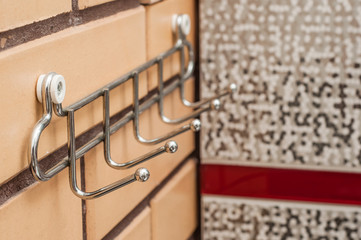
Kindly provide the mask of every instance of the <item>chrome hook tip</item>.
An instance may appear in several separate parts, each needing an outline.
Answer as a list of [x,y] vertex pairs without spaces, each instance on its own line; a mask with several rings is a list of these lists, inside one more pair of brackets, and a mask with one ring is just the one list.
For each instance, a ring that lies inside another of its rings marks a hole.
[[142,182],[144,182],[148,180],[150,176],[150,172],[145,168],[141,168],[137,169],[134,175],[137,181]]
[[174,141],[168,141],[165,145],[166,152],[171,153],[175,153],[178,149],[178,144]]
[[231,83],[228,88],[229,88],[229,92],[231,93],[235,93],[237,91],[237,87],[236,83]]
[[211,104],[211,109],[214,110],[219,110],[221,106],[220,100],[218,99],[214,99]]
[[191,124],[191,130],[195,132],[196,132],[200,131],[201,127],[201,121],[198,119],[196,119],[192,121]]

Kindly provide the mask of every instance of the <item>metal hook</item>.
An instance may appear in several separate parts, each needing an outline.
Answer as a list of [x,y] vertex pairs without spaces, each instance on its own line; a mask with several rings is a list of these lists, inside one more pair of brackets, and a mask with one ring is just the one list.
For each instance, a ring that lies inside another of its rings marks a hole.
[[103,94],[104,102],[103,100],[104,108],[103,106],[104,123],[103,125],[105,137],[104,138],[104,156],[108,165],[113,168],[118,169],[127,169],[149,160],[152,158],[164,153],[175,153],[179,147],[175,141],[169,141],[163,146],[148,153],[133,160],[129,161],[125,163],[118,163],[114,161],[111,157],[110,150],[110,122],[109,99],[109,89],[104,89],[104,96]]
[[[32,172],[35,178],[40,181],[47,181],[66,167],[68,163],[67,159],[64,159],[47,171],[45,172],[42,171],[39,165],[38,158],[38,148],[40,136],[45,128],[48,126],[52,118],[52,104],[54,101],[52,98],[52,92],[55,92],[54,87],[55,85],[53,84],[60,75],[53,72],[41,76],[38,81],[37,90],[38,100],[40,97],[43,107],[43,111],[44,113],[42,117],[36,124],[32,132],[29,152],[30,166]],[[65,89],[62,90],[65,91]]]
[[193,120],[192,122],[164,135],[150,140],[146,139],[141,136],[140,137],[139,124],[139,115],[140,111],[139,106],[139,75],[136,71],[133,75],[133,94],[134,108],[133,131],[136,138],[139,142],[147,144],[156,144],[178,135],[189,130],[191,130],[195,132],[199,131],[201,127],[201,122],[197,119]]
[[158,107],[161,118],[164,122],[174,124],[178,124],[188,120],[196,117],[200,115],[201,113],[212,110],[217,110],[221,107],[220,102],[218,99],[214,99],[209,103],[207,107],[200,108],[186,116],[184,116],[180,118],[175,119],[171,119],[167,118],[164,114],[164,94],[163,87],[164,89],[163,76],[163,59],[159,57],[158,64],[158,84],[159,96]]
[[[185,39],[190,30],[190,19],[184,14],[182,18],[176,17],[175,20],[174,29],[178,27],[178,38],[176,44],[170,49],[165,52],[141,65],[97,90],[63,109],[62,102],[65,95],[65,83],[64,79],[61,75],[54,73],[39,76],[37,88],[37,96],[43,107],[43,116],[36,124],[33,130],[31,138],[29,151],[30,165],[31,170],[35,178],[40,181],[47,181],[64,169],[69,166],[69,178],[72,191],[78,196],[84,199],[90,199],[98,197],[124,186],[136,180],[141,181],[146,181],[149,177],[149,172],[145,169],[138,169],[135,173],[116,182],[92,192],[84,192],[78,188],[76,176],[76,159],[78,159],[103,141],[105,146],[104,153],[108,164],[115,168],[128,168],[136,165],[165,152],[175,152],[177,148],[176,142],[170,141],[163,146],[131,161],[124,163],[117,163],[112,160],[110,154],[110,134],[114,133],[127,123],[133,120],[133,128],[136,139],[140,142],[150,144],[156,144],[189,130],[195,131],[199,131],[201,126],[200,122],[197,118],[190,123],[160,137],[149,140],[140,136],[139,129],[139,115],[158,101],[163,121],[170,123],[179,123],[195,117],[201,113],[213,109],[218,109],[220,105],[218,98],[227,95],[236,89],[235,85],[230,87],[230,89],[214,97],[206,99],[196,103],[191,103],[186,100],[184,96],[184,83],[193,73],[195,63],[193,50],[191,44]],[[60,162],[47,171],[43,171],[40,167],[38,156],[38,149],[40,136],[44,130],[51,122],[53,109],[57,116],[62,117],[67,117],[68,123],[67,129],[68,133],[68,156],[64,157]],[[161,71],[163,62],[158,60],[166,58],[177,52],[181,51],[181,77],[179,81],[173,83],[166,87],[163,84],[163,75],[160,75],[161,84],[159,86],[159,93],[152,96],[139,105],[139,74],[157,63]],[[104,131],[99,132],[92,138],[77,149],[75,148],[74,113],[103,95],[104,99]],[[133,111],[129,112],[121,119],[110,125],[109,106],[109,91],[117,87],[131,79],[133,79],[133,87],[134,107]],[[193,113],[178,119],[169,119],[163,115],[163,110],[164,96],[170,93],[179,87],[183,104],[194,108],[200,108]],[[187,69],[185,67],[185,51],[187,47],[189,58]],[[200,107],[208,103],[208,106]]]
[[68,124],[68,151],[70,164],[69,171],[69,180],[71,189],[74,194],[79,197],[83,199],[92,199],[100,197],[104,195],[127,185],[131,183],[136,181],[143,182],[147,181],[149,179],[150,175],[149,171],[145,168],[141,168],[137,169],[135,173],[119,180],[113,183],[94,191],[90,192],[86,192],[82,190],[78,187],[76,173],[76,162],[75,136],[74,115],[74,111],[68,111],[68,118],[67,116]]
[[[175,15],[173,19],[173,31],[177,33],[178,40],[176,41],[181,41],[182,43],[180,50],[180,62],[181,66],[180,73],[180,81],[179,85],[180,89],[180,94],[183,105],[193,108],[198,108],[208,103],[210,103],[214,100],[229,95],[237,91],[237,86],[234,82],[229,84],[228,88],[224,89],[217,95],[209,98],[206,98],[196,102],[192,102],[188,101],[185,97],[185,89],[184,85],[185,81],[191,77],[193,73],[195,64],[194,56],[194,52],[192,46],[190,42],[186,40],[186,36],[189,34],[190,30],[189,31],[190,25],[190,19],[188,15],[184,14]],[[185,70],[185,53],[183,44],[188,48],[188,54],[189,58],[186,73]]]

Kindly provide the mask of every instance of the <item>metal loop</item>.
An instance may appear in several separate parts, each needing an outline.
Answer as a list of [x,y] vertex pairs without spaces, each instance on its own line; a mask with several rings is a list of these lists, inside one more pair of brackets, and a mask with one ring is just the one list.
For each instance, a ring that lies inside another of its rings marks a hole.
[[46,181],[50,179],[59,172],[64,169],[68,165],[68,161],[64,160],[61,161],[50,169],[44,173],[40,168],[38,160],[38,150],[39,140],[41,135],[43,131],[49,124],[52,118],[52,102],[50,90],[51,82],[56,73],[52,72],[45,76],[45,78],[41,85],[42,90],[41,92],[42,96],[42,100],[43,110],[44,113],[42,117],[37,123],[34,128],[31,136],[31,140],[29,152],[30,166],[32,172],[35,178],[40,181]]
[[160,58],[158,62],[158,89],[159,95],[158,108],[159,114],[162,120],[163,121],[167,123],[174,124],[178,124],[188,120],[191,119],[198,117],[201,113],[212,110],[217,110],[220,108],[220,104],[219,100],[214,99],[211,103],[209,103],[207,107],[200,108],[193,112],[187,115],[180,118],[174,119],[170,119],[164,115],[164,94],[163,71],[163,59]]
[[[192,102],[188,101],[185,97],[185,89],[184,85],[185,81],[189,79],[193,75],[195,63],[194,52],[192,46],[190,42],[186,40],[186,34],[183,33],[182,29],[182,13],[176,17],[176,22],[175,20],[176,25],[177,38],[177,42],[181,41],[182,43],[180,50],[180,63],[181,67],[180,72],[180,81],[179,85],[180,89],[180,95],[183,105],[193,108],[199,108],[206,104],[210,103],[214,100],[225,96],[230,95],[236,91],[237,87],[235,83],[229,84],[228,88],[223,90],[218,94],[212,97],[203,99],[196,102]],[[188,50],[188,66],[185,72],[185,56],[184,45]],[[171,121],[168,123],[177,123],[181,122],[181,119],[173,122]],[[167,119],[163,119],[167,122]]]
[[169,141],[163,146],[148,153],[133,160],[123,163],[118,163],[114,161],[111,157],[110,150],[110,120],[109,97],[109,89],[104,90],[103,102],[104,106],[103,107],[103,127],[105,136],[104,141],[104,156],[108,165],[113,168],[118,169],[125,169],[133,167],[139,164],[149,160],[161,154],[166,153],[175,153],[179,147],[175,141]]
[[237,85],[234,83],[230,83],[228,87],[224,89],[218,94],[212,97],[203,99],[199,101],[195,102],[191,102],[186,99],[185,96],[185,88],[184,84],[186,80],[188,80],[193,73],[194,69],[194,55],[192,47],[190,43],[186,40],[184,40],[184,45],[188,48],[189,58],[188,64],[186,73],[185,71],[184,73],[184,63],[185,59],[184,54],[184,47],[181,48],[180,53],[181,70],[180,71],[180,83],[179,83],[181,99],[183,104],[184,105],[188,107],[195,108],[199,108],[206,104],[208,104],[214,100],[219,99],[225,96],[230,95],[237,91]]
[[[133,100],[134,108],[133,131],[136,138],[139,142],[147,144],[157,144],[176,136],[189,130],[195,131],[199,131],[200,130],[200,121],[196,119],[190,123],[168,133],[162,136],[152,139],[147,139],[143,138],[140,134],[139,125],[139,115],[140,111],[139,106],[139,75],[138,73],[134,73],[133,80]],[[195,126],[199,126],[199,127],[195,127]]]
[[[170,123],[179,123],[195,117],[205,111],[212,109],[218,109],[220,105],[219,100],[215,97],[207,101],[210,105],[198,109],[192,113],[179,119],[169,119],[164,116],[163,111],[163,97],[175,90],[179,86],[183,104],[188,105],[184,97],[184,83],[193,73],[195,63],[193,50],[191,44],[185,39],[191,23],[183,15],[183,25],[184,33],[179,29],[178,39],[173,47],[167,51],[139,66],[132,71],[117,79],[67,107],[63,108],[62,101],[64,99],[65,87],[64,78],[56,73],[50,73],[41,76],[42,82],[38,81],[37,94],[39,100],[41,100],[43,108],[43,116],[36,124],[32,133],[29,152],[30,164],[31,171],[36,179],[40,181],[46,181],[50,179],[65,168],[69,166],[69,178],[71,190],[79,197],[83,199],[91,199],[99,197],[135,181],[145,182],[149,177],[149,170],[142,168],[138,169],[135,173],[108,185],[91,192],[85,192],[78,187],[76,175],[76,161],[90,150],[102,142],[104,142],[104,155],[107,162],[111,167],[118,169],[130,168],[165,152],[172,153],[177,151],[177,144],[173,141],[169,141],[163,146],[133,160],[123,163],[118,163],[112,160],[110,152],[110,135],[114,133],[127,123],[133,120],[133,128],[136,139],[140,142],[150,144],[156,144],[189,130],[195,131],[199,131],[201,126],[200,122],[197,118],[190,123],[157,138],[149,140],[142,137],[139,132],[139,115],[146,110],[150,108],[153,104],[158,102],[163,121]],[[64,157],[60,162],[47,171],[43,171],[40,167],[38,156],[38,148],[40,136],[44,130],[51,122],[53,109],[57,116],[62,117],[67,117],[68,151],[68,156]],[[145,71],[156,64],[160,64],[162,72],[162,60],[177,52],[181,51],[181,78],[176,82],[171,83],[166,87],[163,86],[163,73],[161,73],[160,79],[161,81],[159,93],[152,96],[139,105],[139,73]],[[76,149],[75,144],[75,127],[74,112],[99,98],[104,97],[103,122],[103,131],[97,133],[97,135]],[[117,87],[131,79],[133,80],[133,95],[134,107],[133,111],[128,112],[125,116],[114,123],[110,124],[109,107],[109,91]],[[187,68],[184,67],[185,57],[185,46],[188,50],[189,58]],[[182,24],[181,19],[177,19],[177,25]],[[200,106],[205,104],[204,100],[203,102]]]
[[69,111],[67,121],[68,119],[68,152],[70,164],[69,171],[69,180],[71,189],[74,194],[79,197],[83,199],[92,199],[97,198],[129,184],[136,181],[144,182],[148,180],[150,175],[148,170],[144,168],[137,169],[135,173],[119,180],[113,183],[94,191],[90,192],[86,192],[82,190],[78,187],[76,173],[76,165],[75,142],[75,136],[74,115],[74,111]]

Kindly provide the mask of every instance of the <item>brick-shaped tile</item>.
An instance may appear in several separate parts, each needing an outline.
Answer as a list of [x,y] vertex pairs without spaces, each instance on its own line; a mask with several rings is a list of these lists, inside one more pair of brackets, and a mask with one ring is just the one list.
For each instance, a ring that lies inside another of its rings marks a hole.
[[[175,153],[165,153],[130,169],[122,170],[111,169],[106,163],[104,157],[103,146],[99,145],[85,155],[85,171],[86,187],[88,191],[92,191],[134,173],[137,168],[144,167],[150,171],[150,177],[148,181],[144,182],[135,182],[100,198],[87,202],[87,217],[88,239],[99,239],[104,236],[152,191],[176,166],[190,155],[195,150],[194,132],[189,131],[171,139],[178,143],[178,151]],[[145,145],[139,143],[134,139],[132,121],[117,132],[111,136],[111,144],[110,144],[112,159],[117,162],[124,163],[149,152],[164,145],[164,142],[156,145]],[[149,139],[171,131],[180,126],[166,124],[161,122],[158,112],[158,107],[156,104],[140,115],[140,128],[142,136]],[[172,106],[176,109],[179,109],[180,102],[173,103],[173,99],[178,98],[178,92],[174,91],[165,101],[165,106]]]
[[[7,115],[2,120],[2,125],[7,127],[0,132],[2,151],[0,159],[1,166],[0,173],[0,184],[29,165],[27,156],[30,136],[34,126],[42,115],[42,106],[36,99],[35,89],[38,75],[54,71],[65,76],[67,88],[63,106],[67,106],[88,95],[107,84],[111,82],[145,62],[146,58],[145,47],[145,32],[144,28],[145,16],[144,8],[141,6],[134,9],[125,11],[109,17],[56,33],[51,35],[19,46],[0,53],[0,70],[2,79],[8,79],[2,82],[0,93],[5,101],[0,101],[0,106]],[[66,119],[54,117],[51,124],[46,128],[40,139],[39,158],[65,144],[67,140]],[[77,135],[101,121],[103,117],[102,108],[102,98],[75,113]],[[130,81],[111,92],[111,115],[132,103],[132,83]],[[146,78],[140,78],[140,96],[144,96],[147,92]],[[135,27],[139,31],[132,31]]]
[[69,188],[68,175],[68,171],[63,171],[51,180],[34,185],[25,191],[11,199],[6,203],[0,206],[0,239],[52,239],[56,240],[71,239],[82,239],[82,209],[81,200],[75,196]]
[[35,22],[49,18],[65,12],[70,12],[72,8],[71,1],[67,0],[59,0],[55,1],[49,0],[26,0],[28,1],[14,0],[10,1],[4,0],[0,0],[0,32],[15,28]]

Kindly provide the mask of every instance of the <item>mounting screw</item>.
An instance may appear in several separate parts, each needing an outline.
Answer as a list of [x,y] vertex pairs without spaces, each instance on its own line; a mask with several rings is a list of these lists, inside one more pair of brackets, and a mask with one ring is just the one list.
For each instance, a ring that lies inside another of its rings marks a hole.
[[196,119],[192,121],[191,126],[192,131],[196,132],[200,131],[201,127],[201,123],[199,119]]
[[150,176],[150,175],[149,171],[145,168],[140,168],[138,169],[137,169],[134,175],[137,181],[142,182],[144,182],[148,180]]
[[170,153],[174,153],[178,150],[178,146],[176,142],[174,141],[168,141],[165,145],[166,152]]
[[[51,98],[53,103],[58,104],[62,103],[64,99],[66,90],[66,86],[65,81],[63,76],[58,74],[53,74],[53,76],[51,76],[50,90]],[[42,92],[44,79],[47,77],[47,74],[43,74],[39,76],[37,83],[36,94],[37,92],[37,98],[39,102],[42,102]]]
[[179,26],[181,31],[186,37],[190,32],[191,28],[191,22],[190,18],[188,14],[182,14],[180,15],[173,15],[172,22],[172,26],[173,32],[177,32],[176,31]]

